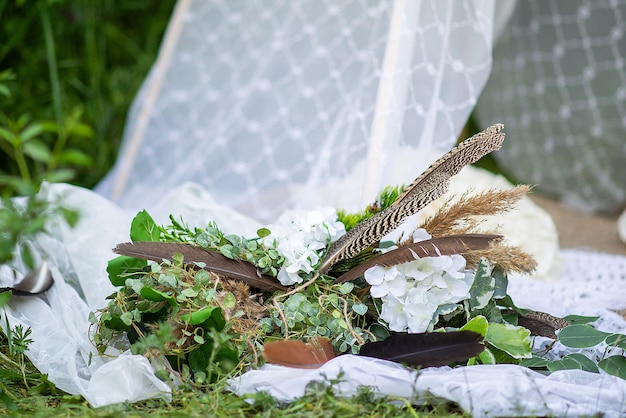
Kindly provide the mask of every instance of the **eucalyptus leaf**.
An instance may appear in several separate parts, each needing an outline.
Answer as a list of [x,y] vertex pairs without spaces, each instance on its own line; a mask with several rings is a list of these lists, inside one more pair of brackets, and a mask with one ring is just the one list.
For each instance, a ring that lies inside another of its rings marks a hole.
[[258,237],[263,238],[268,236],[271,235],[271,231],[269,229],[265,228],[261,228],[257,230],[257,233]]
[[568,322],[572,325],[581,324],[586,324],[592,322],[593,322],[599,319],[599,316],[589,316],[574,315],[570,315],[563,317],[564,318],[562,319]]
[[519,364],[521,366],[533,369],[546,369],[552,361],[548,359],[538,356],[534,355],[530,358],[521,360]]
[[365,315],[366,312],[367,314],[368,309],[367,305],[361,303],[357,303],[352,306],[352,310],[359,315]]
[[565,346],[573,348],[585,348],[594,346],[604,341],[611,334],[600,331],[586,324],[577,324],[575,325],[571,325],[564,328],[558,333],[558,339]]
[[573,353],[566,356],[559,360],[552,361],[547,364],[547,368],[552,372],[559,370],[576,369],[582,370],[595,373],[598,373],[598,366],[590,359],[582,354],[578,353]]
[[605,341],[607,345],[620,348],[626,350],[626,335],[622,334],[612,334],[607,337]]
[[626,358],[623,356],[616,355],[605,358],[598,363],[598,367],[607,373],[621,378],[626,380]]
[[229,292],[227,292],[224,296],[223,301],[224,307],[229,309],[235,307],[237,301],[233,293]]

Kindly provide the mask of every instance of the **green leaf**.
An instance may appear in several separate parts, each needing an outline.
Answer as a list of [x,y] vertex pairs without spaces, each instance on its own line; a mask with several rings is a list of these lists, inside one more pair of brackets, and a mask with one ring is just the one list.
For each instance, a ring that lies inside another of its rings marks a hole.
[[484,337],[486,336],[489,325],[487,319],[483,316],[476,316],[459,329],[464,330],[476,332]]
[[534,355],[530,358],[521,360],[519,364],[521,366],[533,369],[546,369],[552,361],[548,359],[538,356]]
[[72,166],[89,167],[93,164],[93,159],[88,155],[79,150],[75,149],[65,149],[59,156],[59,162],[62,163],[72,165]]
[[189,314],[181,315],[182,320],[192,325],[200,325],[206,329],[215,329],[219,331],[223,330],[226,322],[223,316],[221,308],[217,307],[206,307]]
[[155,222],[146,210],[141,210],[134,218],[131,223],[130,234],[131,241],[159,241],[160,232]]
[[225,308],[234,308],[237,302],[235,297],[233,293],[229,292],[224,295],[223,302]]
[[489,264],[485,259],[481,259],[476,269],[475,277],[469,292],[470,296],[469,303],[472,310],[485,308],[493,296],[495,289],[495,279],[491,274],[491,268]]
[[350,282],[346,282],[342,283],[339,289],[339,291],[343,294],[347,294],[351,292],[354,288],[354,283]]
[[133,313],[131,312],[124,312],[121,316],[120,318],[123,323],[128,326],[129,326],[132,324],[133,318]]
[[20,132],[20,136],[23,143],[31,142],[33,138],[39,135],[44,132],[44,127],[41,123],[35,122],[29,125],[23,130]]
[[201,269],[196,272],[194,276],[194,282],[198,285],[205,285],[209,283],[210,283],[211,278],[209,273],[205,270]]
[[140,291],[140,295],[145,299],[150,301],[157,302],[167,300],[169,304],[173,306],[177,304],[176,299],[171,295],[162,292],[150,287],[143,287]]
[[590,359],[582,354],[578,353],[574,353],[566,356],[559,360],[552,361],[547,364],[547,368],[552,372],[559,370],[576,369],[582,370],[595,373],[598,373],[598,366]]
[[514,310],[517,314],[521,315],[525,315],[532,311],[529,309],[520,308],[515,305],[510,295],[507,295],[503,298],[498,300],[497,303],[498,306]]
[[492,273],[495,280],[495,287],[493,297],[495,299],[502,299],[507,296],[508,280],[507,276],[505,272],[499,268],[495,268]]
[[361,303],[357,303],[352,306],[352,310],[359,315],[365,315],[366,312],[367,314],[368,309],[367,305]]
[[6,306],[9,302],[11,299],[12,295],[11,291],[0,292],[0,308]]
[[257,230],[257,233],[258,237],[263,238],[268,236],[271,235],[271,231],[269,229],[265,228],[261,228]]
[[478,355],[478,358],[482,364],[496,364],[496,358],[493,353],[489,348],[485,347],[483,351]]
[[528,358],[532,357],[530,333],[528,329],[506,323],[502,324],[496,323],[490,323],[488,327],[485,339],[491,344],[516,359]]
[[139,270],[147,265],[147,261],[126,256],[119,256],[108,261],[107,271],[109,279],[114,286],[124,286],[126,280],[125,273]]
[[[238,259],[238,252],[233,245],[229,244],[226,244],[219,247],[220,252],[226,257],[232,259]],[[259,267],[264,267],[272,262],[269,259],[269,257],[264,257],[259,260]],[[261,266],[261,260],[265,259],[266,258],[268,259],[265,265]]]
[[600,331],[586,324],[578,324],[576,325],[571,325],[564,328],[558,333],[558,339],[564,346],[575,348],[583,348],[595,346],[605,340],[611,334]]
[[52,183],[67,182],[73,179],[75,175],[74,170],[68,169],[59,169],[49,173],[45,174],[44,179]]
[[626,380],[626,358],[622,356],[616,355],[605,358],[598,363],[598,367],[607,373],[621,378]]
[[61,213],[66,222],[70,227],[75,227],[78,222],[80,215],[78,211],[76,210],[66,208],[62,207],[63,208],[60,208]]
[[36,161],[46,163],[50,160],[51,152],[47,145],[42,142],[38,140],[33,139],[29,141],[22,144],[22,150],[27,156]]
[[590,316],[572,315],[568,315],[563,318],[564,320],[568,322],[572,325],[583,324],[585,324],[596,321],[600,317],[598,316]]
[[622,334],[612,334],[607,337],[605,341],[607,345],[620,348],[622,349],[626,349],[626,335]]

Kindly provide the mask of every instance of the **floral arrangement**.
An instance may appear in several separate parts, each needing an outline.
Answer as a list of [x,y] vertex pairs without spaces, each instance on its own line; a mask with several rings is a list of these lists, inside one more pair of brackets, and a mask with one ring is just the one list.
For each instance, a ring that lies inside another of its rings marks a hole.
[[[587,324],[597,318],[574,316],[563,319],[518,308],[507,293],[507,275],[511,272],[531,273],[535,267],[534,259],[519,248],[510,245],[496,232],[477,232],[483,218],[509,210],[530,190],[527,186],[463,196],[442,206],[435,214],[418,225],[403,227],[404,232],[394,241],[384,241],[388,231],[396,229],[400,221],[443,193],[441,167],[451,176],[466,163],[467,149],[471,150],[496,136],[500,144],[500,125],[452,151],[407,188],[387,188],[363,212],[350,214],[327,207],[308,212],[288,211],[273,224],[258,230],[255,238],[224,234],[216,223],[193,229],[171,216],[169,226],[158,226],[146,211],[139,212],[131,224],[130,236],[132,243],[119,244],[115,251],[122,255],[109,262],[108,271],[111,282],[121,288],[111,296],[107,307],[92,316],[94,342],[102,354],[110,345],[152,358],[167,358],[167,367],[159,372],[165,380],[174,373],[189,382],[201,385],[267,362],[299,367],[316,367],[336,354],[349,353],[378,357],[419,367],[450,365],[513,363],[551,370],[572,367],[623,375],[625,335],[603,333]],[[556,339],[565,346],[581,348],[606,343],[606,357],[592,360],[579,353],[557,358],[548,354]],[[553,342],[533,351],[533,338]],[[471,154],[470,161],[491,150],[487,148]],[[449,164],[461,154],[461,163]]]

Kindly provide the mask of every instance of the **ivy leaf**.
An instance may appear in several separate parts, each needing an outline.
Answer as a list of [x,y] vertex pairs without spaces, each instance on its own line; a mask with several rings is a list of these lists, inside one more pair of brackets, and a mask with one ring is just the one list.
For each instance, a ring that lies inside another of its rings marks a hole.
[[130,235],[131,240],[135,242],[144,241],[149,241],[153,242],[159,240],[160,232],[155,222],[145,209],[137,214],[131,222]]
[[626,357],[616,355],[605,358],[598,363],[598,367],[607,373],[621,378],[626,380]]
[[484,337],[486,336],[489,325],[487,320],[484,316],[480,315],[473,318],[463,326],[459,330],[465,330],[472,331],[481,335]]
[[583,348],[595,346],[605,340],[611,334],[600,331],[586,324],[578,324],[576,325],[571,325],[562,329],[558,334],[559,341],[565,346],[573,348]]
[[498,306],[514,310],[517,314],[521,315],[525,315],[532,311],[529,309],[520,308],[515,305],[510,295],[506,295],[505,297],[497,301]]
[[487,347],[485,347],[483,351],[478,355],[478,358],[482,364],[496,364],[496,358],[491,350]]
[[494,295],[495,287],[495,279],[491,274],[491,267],[484,257],[479,263],[476,269],[475,277],[469,292],[470,296],[469,303],[472,310],[481,309],[486,306]]
[[508,280],[506,273],[502,270],[496,267],[493,271],[492,276],[495,280],[494,290],[493,297],[495,299],[502,299],[507,296]]
[[531,348],[530,331],[525,328],[506,323],[502,324],[498,323],[490,323],[488,327],[485,339],[491,344],[516,359],[528,358],[532,358]]
[[139,270],[147,265],[147,261],[126,256],[119,256],[108,261],[107,271],[109,279],[114,286],[125,286],[126,277],[123,275],[127,272]]
[[559,370],[576,369],[582,370],[595,373],[598,373],[598,366],[590,359],[582,354],[578,353],[573,353],[566,356],[561,359],[550,362],[547,365],[548,370],[552,372]]

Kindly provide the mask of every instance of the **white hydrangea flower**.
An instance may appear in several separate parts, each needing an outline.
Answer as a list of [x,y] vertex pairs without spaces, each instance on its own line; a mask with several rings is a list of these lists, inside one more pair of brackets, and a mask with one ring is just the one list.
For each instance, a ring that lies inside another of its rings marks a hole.
[[[375,266],[369,269],[364,273],[365,280],[371,285],[370,293],[373,297],[382,299],[381,318],[389,324],[389,329],[393,331],[415,333],[431,330],[437,320],[434,316],[439,306],[452,303],[457,303],[469,297],[469,292],[473,279],[473,274],[465,270],[466,263],[464,258],[458,255],[420,258],[413,261],[392,267]],[[430,235],[419,229],[413,235],[415,242],[430,239]]]
[[345,226],[337,220],[336,210],[332,208],[322,208],[315,211],[306,212],[300,211],[287,211],[277,220],[276,224],[268,226],[271,234],[263,239],[263,243],[268,246],[274,246],[280,255],[284,257],[284,263],[277,276],[278,280],[285,286],[301,283],[303,279],[300,274],[306,274],[311,273],[320,261],[320,255],[327,245],[335,241],[345,233]]

